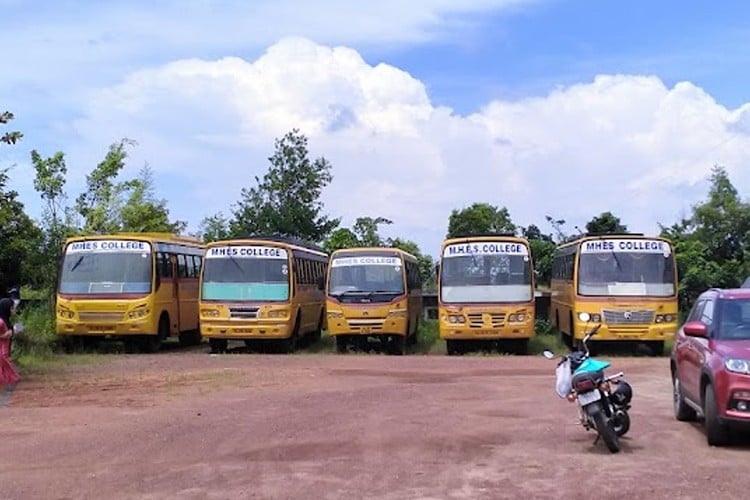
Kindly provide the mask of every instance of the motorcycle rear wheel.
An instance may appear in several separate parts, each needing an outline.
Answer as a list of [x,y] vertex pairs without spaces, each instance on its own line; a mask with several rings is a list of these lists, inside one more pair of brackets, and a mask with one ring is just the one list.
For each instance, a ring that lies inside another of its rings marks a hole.
[[611,453],[616,453],[620,451],[619,439],[611,423],[607,418],[600,405],[596,404],[597,405],[590,405],[594,408],[590,408],[589,413],[594,421],[595,427],[598,433]]

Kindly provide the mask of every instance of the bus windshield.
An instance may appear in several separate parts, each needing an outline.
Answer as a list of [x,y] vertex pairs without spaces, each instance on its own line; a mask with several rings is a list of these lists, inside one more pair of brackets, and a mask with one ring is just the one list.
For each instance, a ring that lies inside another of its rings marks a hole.
[[669,246],[662,242],[637,242],[629,247],[631,251],[620,251],[622,244],[618,241],[615,245],[593,248],[582,247],[578,267],[578,291],[579,295],[598,296],[637,296],[668,297],[676,294],[674,257]]
[[448,303],[526,302],[533,299],[531,268],[527,247],[516,243],[511,244],[499,243],[500,246],[488,247],[487,252],[481,253],[481,246],[473,252],[462,254],[449,251],[450,246],[445,250],[441,265],[440,279],[441,301]]
[[151,245],[146,242],[126,240],[93,240],[69,243],[66,249],[61,269],[59,292],[65,294],[146,294],[151,292],[152,268],[152,256]]
[[273,247],[231,246],[229,247],[213,247],[208,249],[204,260],[201,296],[205,300],[285,301],[289,299],[290,281],[287,250]]
[[365,296],[374,302],[385,301],[390,301],[396,296],[404,293],[404,269],[400,258],[391,256],[364,255],[347,257],[337,257],[331,260],[331,270],[329,286],[329,295],[345,301],[348,296],[353,300],[360,299]]

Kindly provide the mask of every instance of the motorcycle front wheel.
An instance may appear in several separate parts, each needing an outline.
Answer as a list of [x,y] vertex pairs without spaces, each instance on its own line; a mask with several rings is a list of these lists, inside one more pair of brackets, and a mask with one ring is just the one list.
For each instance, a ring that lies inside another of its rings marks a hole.
[[594,422],[595,427],[600,437],[602,438],[610,452],[615,453],[620,451],[619,439],[611,423],[604,413],[603,410],[599,404],[594,404],[587,408],[589,414]]

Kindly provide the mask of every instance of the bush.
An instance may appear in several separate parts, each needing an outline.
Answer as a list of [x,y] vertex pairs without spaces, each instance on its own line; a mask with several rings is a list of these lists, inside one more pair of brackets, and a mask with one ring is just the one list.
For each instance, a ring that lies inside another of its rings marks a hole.
[[543,319],[537,319],[535,323],[535,335],[556,335],[557,331],[550,321]]
[[56,342],[54,307],[54,301],[49,298],[37,304],[26,306],[13,321],[17,323],[23,323],[24,331],[13,339],[13,356],[18,360],[20,365],[24,365],[28,358],[48,358],[54,354]]

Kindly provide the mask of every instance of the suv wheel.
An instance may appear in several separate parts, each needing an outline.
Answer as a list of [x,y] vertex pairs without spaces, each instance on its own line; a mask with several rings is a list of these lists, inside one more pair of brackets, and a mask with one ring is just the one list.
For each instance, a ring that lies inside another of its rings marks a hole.
[[721,423],[718,417],[718,409],[713,388],[710,384],[705,387],[704,398],[705,426],[708,444],[712,446],[722,446],[729,443],[729,429]]
[[696,412],[685,403],[681,390],[678,372],[676,370],[673,374],[673,406],[675,418],[680,421],[693,421],[696,417]]

